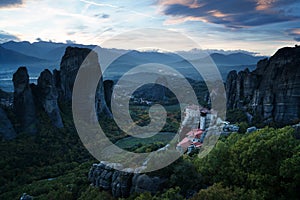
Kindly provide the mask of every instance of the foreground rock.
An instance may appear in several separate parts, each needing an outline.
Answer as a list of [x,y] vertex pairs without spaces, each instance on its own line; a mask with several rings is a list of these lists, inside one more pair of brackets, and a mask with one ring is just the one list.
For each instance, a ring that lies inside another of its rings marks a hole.
[[251,72],[247,69],[244,71],[238,73],[235,71],[230,72],[227,78],[226,84],[227,102],[227,108],[230,109],[237,109],[235,108],[246,110],[253,114],[257,120],[267,123],[272,122],[277,122],[285,124],[292,123],[300,119],[300,58],[300,47],[297,46],[293,48],[288,47],[278,50],[276,54],[269,59],[265,59],[258,62],[256,70]]
[[100,162],[99,164],[93,164],[89,172],[88,178],[92,185],[99,188],[112,192],[113,197],[118,198],[127,198],[130,194],[134,193],[151,192],[153,195],[162,189],[162,185],[165,181],[157,177],[150,177],[145,174],[141,174],[137,173],[141,169],[135,169],[129,168],[123,169],[123,165],[115,163]]
[[60,108],[59,110],[57,99],[58,101],[58,94],[52,73],[47,69],[41,73],[39,78],[38,79],[38,83],[37,87],[38,91],[37,97],[39,100],[43,108],[48,115],[52,122],[54,126],[58,128],[62,128],[63,126],[62,119],[60,113]]
[[33,99],[32,91],[29,84],[29,78],[28,73],[26,67],[21,67],[14,73],[13,77],[14,93],[14,101],[13,103],[16,116],[21,126],[21,131],[27,133],[31,134],[35,134],[37,131],[36,125],[37,121],[36,114],[34,98]]
[[0,134],[3,138],[5,140],[11,140],[15,138],[16,138],[16,133],[12,125],[10,120],[8,118],[4,110],[0,107]]

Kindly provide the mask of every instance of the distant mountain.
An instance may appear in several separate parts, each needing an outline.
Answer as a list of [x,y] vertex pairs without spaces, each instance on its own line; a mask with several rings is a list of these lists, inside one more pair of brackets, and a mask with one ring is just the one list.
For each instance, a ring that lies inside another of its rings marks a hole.
[[41,59],[36,57],[25,55],[21,53],[11,50],[6,49],[0,46],[0,64],[25,64],[34,63],[47,62],[47,60]]
[[[243,53],[236,53],[225,55],[217,53],[211,54],[211,57],[199,57],[202,55],[194,54],[189,56],[187,60],[180,56],[183,54],[170,53],[152,52],[140,52],[135,50],[126,52],[118,51],[110,51],[110,49],[101,49],[100,55],[100,63],[104,61],[101,58],[106,58],[110,61],[109,56],[115,54],[114,57],[118,57],[109,67],[104,74],[104,77],[111,79],[120,76],[124,73],[139,65],[153,63],[157,63],[169,66],[178,71],[184,76],[197,80],[200,78],[199,74],[189,61],[192,61],[202,66],[210,66],[212,60],[218,68],[223,79],[225,80],[228,73],[232,70],[241,71],[247,68],[250,70],[254,70],[257,62],[266,57],[254,56]],[[122,55],[119,57],[115,55]]]
[[40,57],[41,52],[39,51],[41,50],[30,43],[26,41],[22,42],[9,41],[9,42],[1,44],[1,48],[2,47],[8,50],[12,50],[19,53],[29,56],[38,57]]
[[95,45],[86,45],[76,44],[58,43],[52,42],[42,41],[31,43],[27,41],[20,42],[10,41],[0,45],[2,47],[8,50],[12,50],[19,53],[29,56],[36,57],[41,59],[50,60],[54,62],[59,62],[64,54],[65,50],[68,46],[86,48],[91,48],[91,49],[95,47]]
[[243,53],[235,53],[227,55],[222,54],[218,53],[214,53],[210,55],[214,62],[218,65],[228,66],[229,65],[252,65],[257,63],[257,62],[266,57],[258,56],[254,56]]
[[[100,57],[99,61],[101,66],[110,65],[105,74],[103,75],[110,79],[121,76],[122,74],[139,65],[153,63],[163,64],[171,67],[179,71],[185,76],[197,80],[199,76],[197,72],[189,62],[182,57],[184,57],[202,64],[206,61],[212,59],[218,68],[224,80],[230,70],[235,70],[240,71],[246,68],[253,70],[258,61],[265,57],[255,56],[243,52],[227,54],[215,53],[210,54],[210,58],[207,60],[209,54],[202,52],[202,54],[193,52],[168,53],[164,52],[150,51],[145,52],[133,50],[98,48]],[[2,48],[3,55],[0,61],[0,63],[7,62],[14,64],[27,64],[28,62],[37,63],[43,60],[47,60],[49,64],[46,65],[49,66],[58,67],[67,47],[69,46],[74,47],[95,49],[96,45],[88,45],[50,42],[42,41],[31,43],[26,41],[18,42],[10,41],[0,45]],[[110,61],[114,61],[111,63],[107,63]],[[50,67],[49,69],[54,69]]]
[[[11,50],[25,55],[39,58],[49,60],[56,61],[60,60],[65,51],[66,47],[70,46],[73,47],[88,48],[92,49],[96,47],[95,45],[70,44],[66,43],[58,43],[42,41],[31,43],[26,41],[20,42],[12,41],[0,44],[0,46],[8,50]],[[164,63],[162,64],[179,62],[183,59],[176,54],[171,53],[151,52],[141,52],[133,50],[134,51],[128,51],[128,53],[120,59],[123,63],[128,61],[132,62],[143,63],[147,61],[149,62]],[[233,53],[228,55],[219,53],[213,53],[209,55],[217,65],[245,65],[256,64],[260,60],[264,58],[260,56],[253,56],[245,53],[239,52],[241,53]],[[124,51],[115,49],[112,51],[119,53],[124,53]],[[191,53],[195,59],[199,59],[196,54]],[[184,53],[188,55],[188,52]],[[178,54],[181,55],[182,53]]]

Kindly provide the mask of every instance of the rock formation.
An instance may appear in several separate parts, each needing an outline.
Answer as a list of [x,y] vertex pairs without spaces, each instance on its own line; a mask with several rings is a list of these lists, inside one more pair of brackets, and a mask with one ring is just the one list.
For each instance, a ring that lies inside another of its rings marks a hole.
[[53,72],[53,79],[58,95],[58,101],[63,101],[63,95],[61,87],[61,84],[60,71],[56,69],[54,69]]
[[[56,85],[59,80],[60,84],[61,95],[60,99],[67,101],[71,101],[72,97],[72,93],[74,84],[78,71],[80,67],[88,56],[88,62],[86,63],[96,65],[100,70],[100,65],[99,65],[97,53],[91,50],[86,48],[68,47],[66,50],[64,55],[61,61],[60,67],[59,78],[56,77]],[[101,76],[98,86],[95,99],[96,109],[98,114],[102,112],[109,116],[112,116],[107,106],[105,101],[103,85],[103,80]]]
[[111,192],[114,198],[127,198],[130,194],[135,193],[150,192],[153,194],[157,193],[158,191],[162,189],[162,185],[165,181],[157,177],[150,177],[146,174],[142,174],[136,173],[142,170],[138,168],[136,169],[129,168],[123,169],[122,165],[117,163],[108,163],[103,161],[98,164],[93,164],[89,172],[88,178],[92,185]]
[[31,134],[35,134],[37,132],[36,123],[37,120],[36,117],[35,105],[31,89],[29,83],[29,78],[28,73],[26,67],[21,67],[14,73],[13,77],[14,93],[14,101],[13,103],[16,116],[21,126],[21,131],[27,133]]
[[38,95],[37,97],[39,100],[43,108],[50,118],[54,126],[58,128],[62,128],[63,126],[62,119],[60,114],[60,110],[57,103],[58,95],[53,76],[51,72],[47,69],[41,73],[39,78],[38,79],[38,83],[37,87],[38,91]]
[[262,60],[258,62],[257,67],[252,73],[247,69],[238,73],[235,71],[231,71],[228,76],[226,81],[227,105],[227,109],[241,109],[251,113],[266,123],[271,122],[278,122],[286,124],[295,122],[300,119],[300,58],[300,47],[297,46],[293,48],[288,47],[278,50],[271,58]]
[[62,58],[60,66],[60,80],[62,92],[62,98],[66,101],[71,101],[73,88],[77,73],[81,65],[85,59],[89,54],[91,51],[90,49],[82,48],[78,48],[68,47],[65,52],[64,56]]
[[[14,73],[13,78],[14,91],[13,100],[13,106],[17,121],[17,131],[32,134],[37,133],[37,122],[36,109],[43,108],[48,115],[55,127],[62,128],[63,124],[58,103],[59,101],[63,103],[70,103],[72,99],[72,93],[75,80],[80,67],[87,57],[89,58],[86,62],[87,66],[96,66],[97,69],[100,69],[97,53],[89,49],[85,48],[68,47],[61,61],[60,70],[54,70],[53,74],[47,69],[41,72],[37,85],[33,84],[29,84],[29,76],[26,67],[21,67]],[[95,97],[95,105],[97,114],[103,113],[110,117],[111,117],[111,113],[107,106],[106,101],[110,103],[112,93],[113,81],[106,81],[105,90],[102,76],[97,86]],[[4,111],[1,108],[0,113],[0,120],[1,132],[0,132],[4,139],[12,139],[16,137],[16,134]],[[2,94],[1,97],[1,104],[4,105],[2,101]]]
[[113,90],[114,82],[111,80],[105,80],[103,83],[104,86],[105,100],[108,107],[109,108],[111,109],[111,101]]
[[10,120],[8,118],[4,110],[0,107],[0,134],[3,138],[5,140],[11,140],[15,138],[16,137],[16,133],[12,125]]

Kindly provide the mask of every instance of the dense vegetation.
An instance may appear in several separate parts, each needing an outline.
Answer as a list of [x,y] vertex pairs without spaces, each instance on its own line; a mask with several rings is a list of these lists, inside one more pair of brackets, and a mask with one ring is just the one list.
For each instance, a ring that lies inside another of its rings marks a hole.
[[166,194],[172,195],[173,199],[182,199],[189,196],[190,192],[196,192],[192,199],[299,199],[300,197],[298,190],[300,186],[300,171],[299,167],[300,161],[300,141],[295,139],[295,134],[293,128],[287,127],[281,129],[265,128],[250,134],[240,134],[236,133],[232,134],[227,138],[223,137],[218,142],[210,154],[203,158],[198,158],[196,154],[192,157],[185,157],[174,164],[162,170],[160,175],[167,174],[170,178],[169,185],[172,189],[167,190],[164,194],[154,196],[150,198],[149,194],[142,194],[137,199],[163,199]]
[[[0,174],[0,199],[18,199],[24,191],[36,197],[41,197],[41,199],[57,199],[65,197],[77,198],[79,193],[83,188],[79,187],[83,184],[88,185],[86,175],[91,164],[95,161],[85,149],[80,140],[72,123],[70,115],[66,113],[70,111],[65,108],[63,113],[65,128],[61,129],[54,128],[44,112],[38,112],[39,122],[39,134],[33,137],[23,134],[18,135],[17,139],[10,141],[3,141],[0,143],[1,155],[0,165],[1,169]],[[14,118],[13,113],[8,111],[10,118]]]
[[[269,128],[267,127],[250,134],[240,133],[234,133],[226,137],[221,137],[214,148],[206,157],[200,158],[195,154],[191,156],[185,155],[166,168],[150,173],[150,175],[157,175],[166,180],[164,190],[154,195],[149,193],[133,194],[129,199],[147,200],[152,199],[183,199],[187,198],[198,199],[299,199],[300,177],[300,140],[295,139],[295,130],[290,127],[279,129]],[[96,162],[85,149],[76,133],[72,120],[70,106],[66,105],[60,105],[65,125],[63,129],[54,129],[44,111],[39,111],[39,134],[32,138],[27,135],[19,135],[16,140],[0,143],[1,156],[0,165],[0,199],[18,199],[25,192],[33,196],[37,199],[83,199],[112,199],[111,194],[90,186],[86,176],[92,163]],[[125,137],[112,120],[103,118],[101,122],[111,140],[116,141]],[[146,144],[139,144],[127,150],[138,152],[149,152],[161,147],[165,143],[157,142]],[[178,112],[169,117],[176,124]],[[12,112],[8,110],[10,119],[14,117]]]

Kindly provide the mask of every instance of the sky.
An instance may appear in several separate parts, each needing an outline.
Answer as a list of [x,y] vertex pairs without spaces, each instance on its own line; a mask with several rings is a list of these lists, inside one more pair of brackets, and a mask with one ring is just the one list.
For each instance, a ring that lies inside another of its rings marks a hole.
[[[261,55],[271,55],[279,48],[286,46],[293,46],[300,43],[300,0],[294,0],[147,0],[141,1],[129,0],[12,0],[0,0],[0,43],[12,40],[34,42],[38,40],[60,42],[74,42],[84,44],[94,44],[111,48],[118,48],[118,42],[110,43],[106,41],[121,34],[125,35],[137,29],[151,28],[176,31],[194,40],[202,49],[243,50],[257,53]],[[183,39],[172,43],[172,50],[177,51],[190,50],[190,46],[186,46]],[[165,42],[169,35],[163,33],[154,39],[160,42]],[[134,48],[130,43],[132,37],[127,37],[127,49]]]

